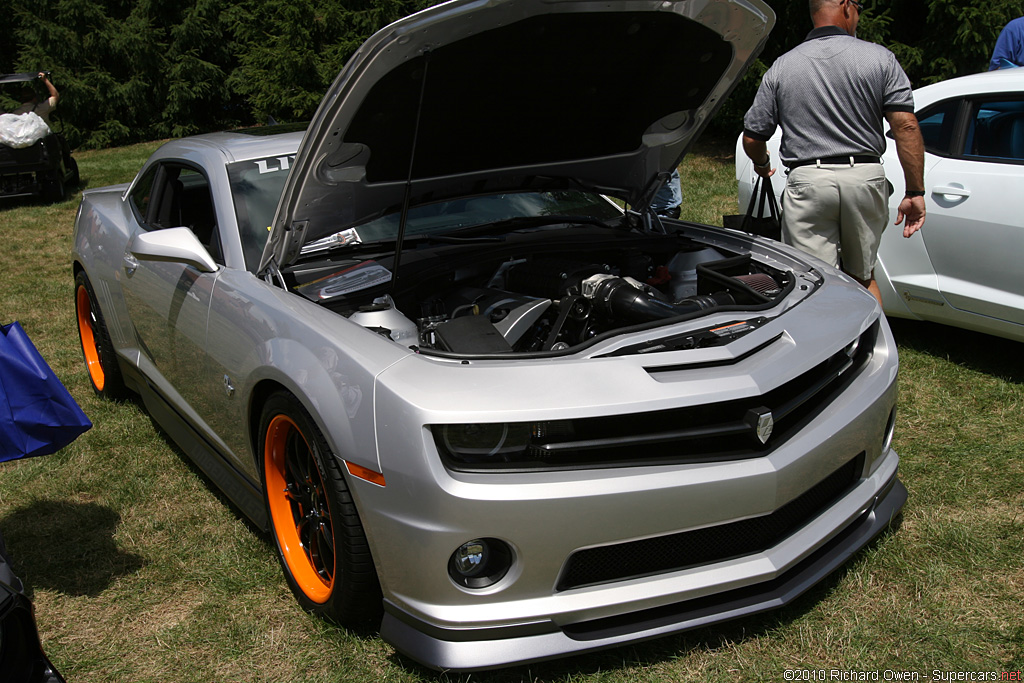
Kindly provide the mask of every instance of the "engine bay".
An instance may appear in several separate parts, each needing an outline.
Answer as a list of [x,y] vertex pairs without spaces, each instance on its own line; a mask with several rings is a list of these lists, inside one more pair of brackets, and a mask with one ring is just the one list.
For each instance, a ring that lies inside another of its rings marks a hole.
[[570,352],[612,335],[705,316],[713,312],[743,310],[748,317],[726,334],[711,331],[688,343],[691,347],[716,345],[756,327],[756,312],[772,308],[794,285],[794,275],[754,260],[751,255],[701,243],[679,235],[636,235],[593,241],[577,235],[562,244],[550,231],[482,245],[432,245],[411,250],[403,256],[400,278],[392,278],[390,254],[380,254],[366,260],[312,264],[294,274],[296,291],[366,327],[423,353],[490,358],[512,354],[553,355]]

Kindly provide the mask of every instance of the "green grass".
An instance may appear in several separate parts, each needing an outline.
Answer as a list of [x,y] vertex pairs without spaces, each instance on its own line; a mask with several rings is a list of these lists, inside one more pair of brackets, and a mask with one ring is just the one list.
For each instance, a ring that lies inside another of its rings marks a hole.
[[[928,681],[932,671],[1016,671],[1024,666],[1024,367],[1021,344],[929,324],[893,320],[901,356],[900,407],[895,445],[902,456],[902,477],[911,493],[902,528],[859,554],[852,563],[792,605],[758,617],[588,656],[470,676],[434,674],[406,660],[376,636],[349,632],[303,614],[288,592],[269,543],[239,516],[134,403],[101,402],[91,393],[79,351],[72,304],[70,240],[78,197],[55,205],[0,204],[0,322],[18,319],[94,423],[95,427],[61,452],[44,458],[0,464],[0,528],[6,537],[16,570],[31,590],[46,650],[70,682],[155,682],[430,681],[495,682],[781,681],[786,669],[912,670]],[[722,213],[737,213],[731,149],[706,146],[682,163],[686,219],[719,224]],[[84,182],[89,187],[128,181],[156,144],[77,154]]]

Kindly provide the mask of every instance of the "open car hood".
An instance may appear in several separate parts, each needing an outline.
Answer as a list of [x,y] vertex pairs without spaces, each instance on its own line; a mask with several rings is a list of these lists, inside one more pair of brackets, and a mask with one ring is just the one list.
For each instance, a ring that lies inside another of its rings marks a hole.
[[29,83],[35,81],[38,77],[39,72],[31,73],[0,74],[0,85],[5,85],[13,83]]
[[533,190],[582,189],[619,197],[638,209],[646,205],[764,44],[775,15],[762,0],[456,0],[401,19],[372,36],[345,66],[322,101],[301,144],[282,196],[258,271],[272,263],[283,268],[297,258],[303,245],[408,206],[475,194]]

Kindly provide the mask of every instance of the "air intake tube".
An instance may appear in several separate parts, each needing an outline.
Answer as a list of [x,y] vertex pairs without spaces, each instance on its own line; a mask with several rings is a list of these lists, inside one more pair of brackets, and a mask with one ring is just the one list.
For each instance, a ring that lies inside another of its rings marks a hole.
[[723,305],[733,305],[735,301],[732,296],[724,292],[688,297],[676,302],[668,301],[657,297],[660,293],[634,280],[605,274],[597,274],[581,282],[583,295],[592,300],[597,309],[617,320],[624,319],[635,323],[659,320],[688,315],[713,309]]

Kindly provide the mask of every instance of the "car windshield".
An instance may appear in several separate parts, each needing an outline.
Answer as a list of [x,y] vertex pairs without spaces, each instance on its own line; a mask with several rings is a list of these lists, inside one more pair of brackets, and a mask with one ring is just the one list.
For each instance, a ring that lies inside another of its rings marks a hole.
[[228,171],[237,221],[247,269],[253,270],[257,268],[268,237],[274,214],[295,154],[237,162],[228,165]]
[[[408,215],[405,235],[442,234],[520,219],[559,217],[604,220],[614,219],[621,214],[617,207],[602,196],[574,190],[559,191],[506,193],[448,200],[411,208]],[[310,243],[302,249],[306,253],[342,244],[390,241],[396,239],[399,231],[400,214],[393,213]]]
[[[574,190],[508,193],[456,199],[414,207],[409,211],[405,235],[442,234],[512,220],[564,216],[574,218],[604,220],[613,219],[620,215],[619,209],[603,196]],[[238,162],[227,165],[234,205],[247,268],[252,271],[258,266],[294,155],[284,155]],[[397,238],[400,216],[396,212],[307,244],[302,251],[306,253],[345,244],[389,241]]]

